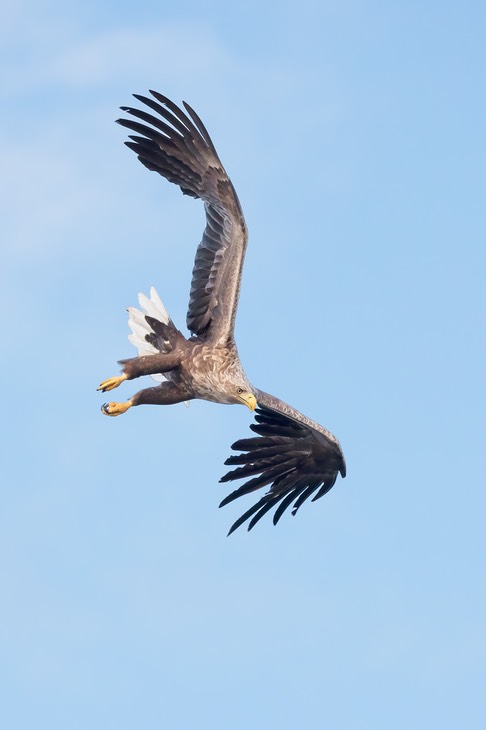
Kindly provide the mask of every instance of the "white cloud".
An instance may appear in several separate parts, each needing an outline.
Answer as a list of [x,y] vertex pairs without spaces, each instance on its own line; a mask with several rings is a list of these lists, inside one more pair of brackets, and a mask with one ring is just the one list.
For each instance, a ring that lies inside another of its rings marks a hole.
[[62,25],[49,24],[28,39],[29,53],[22,54],[10,67],[2,83],[9,89],[35,89],[40,85],[98,86],[116,78],[128,78],[143,73],[146,79],[168,75],[172,78],[203,76],[220,68],[227,68],[231,61],[224,47],[209,29],[196,24],[186,23],[173,23],[149,28],[125,28],[111,29],[83,37],[68,30]]
[[3,203],[8,211],[6,222],[10,224],[7,230],[7,247],[19,251],[35,247],[44,237],[45,230],[61,226],[74,216],[79,214],[83,204],[83,193],[73,176],[69,160],[58,154],[51,154],[48,149],[36,147],[36,143],[23,146],[14,144],[0,150],[4,166],[9,174],[0,182],[0,193]]

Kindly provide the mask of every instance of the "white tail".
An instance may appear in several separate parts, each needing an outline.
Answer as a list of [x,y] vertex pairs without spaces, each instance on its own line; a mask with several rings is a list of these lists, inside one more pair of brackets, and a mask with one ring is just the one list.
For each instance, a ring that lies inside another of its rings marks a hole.
[[[170,321],[170,317],[155,288],[151,286],[150,293],[150,299],[141,292],[138,296],[139,305],[143,311],[134,307],[128,307],[128,324],[132,332],[128,337],[129,342],[137,349],[139,356],[156,354],[158,351],[154,346],[145,339],[147,335],[153,333],[145,318],[147,315],[154,318],[167,325]],[[167,379],[165,375],[160,373],[150,375],[155,381],[160,382]],[[188,401],[184,405],[189,406]]]
[[[147,335],[153,333],[145,318],[147,314],[165,324],[169,323],[169,316],[161,300],[154,287],[150,288],[150,299],[142,293],[139,293],[138,298],[139,304],[143,311],[134,307],[128,307],[128,324],[133,333],[128,336],[129,341],[134,345],[138,352],[139,356],[155,354],[159,351],[145,339]],[[155,374],[150,377],[159,382],[167,378],[161,374]]]

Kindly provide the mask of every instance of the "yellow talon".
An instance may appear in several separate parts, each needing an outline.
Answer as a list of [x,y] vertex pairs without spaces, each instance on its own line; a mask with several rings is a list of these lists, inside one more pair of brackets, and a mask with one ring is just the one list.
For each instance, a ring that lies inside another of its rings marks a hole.
[[101,383],[97,390],[104,392],[109,391],[118,387],[123,381],[127,379],[127,375],[125,373],[120,376],[116,376],[109,378]]
[[132,400],[127,401],[122,403],[114,402],[105,403],[101,408],[102,413],[108,416],[116,416],[120,415],[124,413],[133,405]]

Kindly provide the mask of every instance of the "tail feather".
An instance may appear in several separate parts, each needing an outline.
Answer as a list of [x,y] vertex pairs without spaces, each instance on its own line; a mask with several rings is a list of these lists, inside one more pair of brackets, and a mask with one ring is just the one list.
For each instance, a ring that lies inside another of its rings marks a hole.
[[[150,288],[150,300],[144,293],[139,293],[138,299],[141,310],[134,307],[128,307],[128,323],[132,332],[128,337],[129,342],[137,349],[139,356],[150,355],[160,352],[168,352],[171,348],[170,338],[156,337],[158,328],[157,323],[173,328],[175,336],[180,335],[174,326],[163,303],[154,287]],[[168,379],[163,373],[150,375],[158,383]],[[148,323],[147,318],[154,321],[155,328]],[[185,402],[186,407],[190,404]]]
[[150,334],[151,330],[142,312],[134,307],[130,307],[127,309],[129,316],[128,324],[133,333],[128,336],[129,341],[133,344],[138,351],[139,356],[140,355],[156,354],[157,350],[150,342],[145,339],[146,335]]
[[151,299],[139,292],[138,299],[141,310],[134,307],[128,307],[128,323],[132,332],[128,339],[137,349],[139,355],[154,354],[159,350],[145,338],[154,333],[146,319],[147,315],[168,325],[170,319],[166,310],[153,286],[150,291]]
[[171,321],[166,309],[157,292],[155,288],[151,287],[150,291],[151,299],[155,307],[165,316],[164,323],[167,324]]
[[142,293],[139,293],[138,298],[140,306],[145,310],[145,313],[161,321],[165,324],[169,324],[170,318],[159,296],[154,287],[151,287],[150,292],[150,299]]

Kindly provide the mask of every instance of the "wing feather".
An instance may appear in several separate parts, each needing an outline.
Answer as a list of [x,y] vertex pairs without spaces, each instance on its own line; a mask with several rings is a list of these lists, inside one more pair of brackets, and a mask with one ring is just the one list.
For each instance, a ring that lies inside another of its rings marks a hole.
[[187,316],[187,326],[191,333],[216,344],[232,341],[240,287],[241,274],[247,241],[247,230],[240,204],[233,186],[223,167],[206,128],[194,110],[184,102],[185,112],[161,93],[149,91],[153,98],[135,94],[135,98],[152,111],[126,106],[120,108],[131,117],[119,119],[119,123],[133,132],[125,144],[136,153],[140,161],[150,170],[158,173],[181,188],[182,192],[203,201],[206,215],[206,226],[195,257]]
[[232,525],[229,534],[249,520],[248,531],[270,510],[277,505],[272,522],[276,525],[286,510],[292,505],[292,512],[294,516],[303,503],[313,495],[313,502],[329,491],[335,482],[339,472],[343,478],[346,473],[345,461],[338,441],[329,431],[273,396],[255,389],[258,405],[255,417],[256,422],[249,427],[259,435],[255,438],[242,439],[232,444],[232,449],[242,453],[228,457],[225,464],[238,466],[223,476],[220,481],[227,482],[242,479],[248,479],[221,502],[220,507],[263,487],[269,486],[268,492]]

